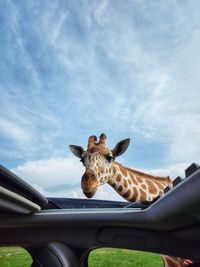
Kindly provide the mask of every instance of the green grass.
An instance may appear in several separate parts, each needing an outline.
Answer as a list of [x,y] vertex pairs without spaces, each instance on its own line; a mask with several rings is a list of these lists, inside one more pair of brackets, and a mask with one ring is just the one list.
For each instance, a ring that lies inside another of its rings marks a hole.
[[89,257],[89,267],[156,267],[163,267],[163,262],[161,256],[157,254],[144,252],[134,251],[122,249],[102,248],[103,249],[99,249],[92,251]]
[[[101,248],[91,252],[89,258],[89,267],[156,267],[163,267],[163,263],[161,257],[157,254],[135,251],[121,249],[105,248]],[[13,247],[4,247],[0,249],[0,267],[30,267],[32,262],[31,257],[27,251],[21,248]]]
[[24,249],[16,247],[3,247],[1,248],[0,249],[0,267],[30,267],[32,262],[32,259],[28,252]]

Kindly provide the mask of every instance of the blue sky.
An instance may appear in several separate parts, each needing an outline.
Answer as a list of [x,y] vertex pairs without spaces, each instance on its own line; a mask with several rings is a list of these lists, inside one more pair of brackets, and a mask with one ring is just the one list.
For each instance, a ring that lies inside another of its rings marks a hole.
[[[66,196],[81,196],[80,187],[80,180],[83,169],[77,159],[70,154],[68,144],[76,144],[86,146],[89,134],[99,135],[103,132],[107,133],[109,147],[113,147],[120,139],[130,137],[132,141],[128,150],[119,160],[128,166],[156,173],[175,176],[183,172],[184,167],[193,162],[200,163],[200,107],[199,103],[200,93],[200,55],[199,51],[200,35],[200,23],[199,16],[200,4],[199,0],[183,1],[145,1],[141,0],[133,1],[58,1],[26,1],[2,0],[0,6],[0,163],[21,176],[46,195],[52,194]],[[109,188],[104,187],[97,197],[107,198]]]

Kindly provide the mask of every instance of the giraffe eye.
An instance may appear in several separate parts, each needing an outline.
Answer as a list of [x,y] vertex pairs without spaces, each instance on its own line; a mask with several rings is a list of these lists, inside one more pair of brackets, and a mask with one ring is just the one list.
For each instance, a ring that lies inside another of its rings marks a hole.
[[113,158],[113,156],[109,155],[107,155],[106,158],[108,162],[111,162]]

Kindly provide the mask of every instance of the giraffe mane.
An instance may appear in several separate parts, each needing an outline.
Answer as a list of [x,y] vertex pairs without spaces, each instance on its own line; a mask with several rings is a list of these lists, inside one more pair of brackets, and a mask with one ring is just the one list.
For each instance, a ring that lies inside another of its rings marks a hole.
[[130,168],[124,166],[120,163],[115,161],[115,162],[119,167],[127,170],[131,173],[139,175],[139,176],[144,177],[145,175],[145,178],[153,180],[151,179],[153,179],[157,181],[159,181],[163,182],[164,180],[168,180],[166,181],[171,182],[171,178],[169,176],[165,177],[167,176],[156,176],[149,174],[146,173],[141,171]]

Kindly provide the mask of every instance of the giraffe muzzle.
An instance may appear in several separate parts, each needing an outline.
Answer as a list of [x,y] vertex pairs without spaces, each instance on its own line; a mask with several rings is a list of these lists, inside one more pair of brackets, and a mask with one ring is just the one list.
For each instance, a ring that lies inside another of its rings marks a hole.
[[85,172],[82,178],[81,185],[83,192],[86,196],[88,198],[89,198],[93,197],[97,190],[98,182],[98,181],[95,176],[93,172]]
[[93,191],[89,192],[84,192],[83,190],[84,195],[88,198],[92,198],[95,194],[97,190],[97,189],[96,187]]

